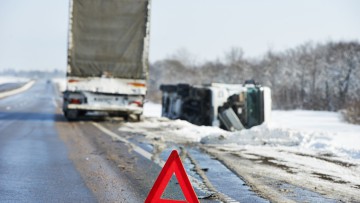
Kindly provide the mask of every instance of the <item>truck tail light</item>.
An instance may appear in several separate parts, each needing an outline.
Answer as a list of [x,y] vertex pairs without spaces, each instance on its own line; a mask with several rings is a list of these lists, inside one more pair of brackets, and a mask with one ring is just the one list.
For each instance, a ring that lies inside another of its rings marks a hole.
[[143,103],[140,101],[133,101],[128,104],[135,106],[134,105],[139,107],[143,107]]
[[69,78],[68,83],[76,83],[81,81],[74,79],[70,79]]
[[79,99],[70,99],[70,104],[81,104],[81,100]]
[[129,83],[127,84],[135,87],[145,87],[147,86],[143,83],[132,82],[134,83]]

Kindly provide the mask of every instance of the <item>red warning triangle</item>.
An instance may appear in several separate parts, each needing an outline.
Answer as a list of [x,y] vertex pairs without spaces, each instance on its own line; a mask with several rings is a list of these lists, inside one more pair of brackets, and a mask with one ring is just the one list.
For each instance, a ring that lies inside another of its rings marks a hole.
[[[180,158],[176,150],[173,150],[165,164],[148,195],[144,203],[200,203],[186,173]],[[179,200],[175,200],[161,199],[161,197],[167,185],[171,178],[174,173],[176,177],[184,195],[186,201]]]

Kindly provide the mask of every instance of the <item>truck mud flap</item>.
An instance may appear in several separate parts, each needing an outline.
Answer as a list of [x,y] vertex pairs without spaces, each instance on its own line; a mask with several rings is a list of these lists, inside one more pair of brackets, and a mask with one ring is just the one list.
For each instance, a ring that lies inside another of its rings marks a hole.
[[232,131],[240,130],[244,129],[244,127],[240,120],[236,114],[233,110],[232,108],[228,108],[220,112],[219,113],[219,119],[227,130]]

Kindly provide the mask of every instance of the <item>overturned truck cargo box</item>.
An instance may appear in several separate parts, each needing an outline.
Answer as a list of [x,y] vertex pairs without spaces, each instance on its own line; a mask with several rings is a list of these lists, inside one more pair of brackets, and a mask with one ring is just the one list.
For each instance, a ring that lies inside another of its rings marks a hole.
[[192,86],[187,84],[167,85],[161,85],[162,97],[162,116],[172,119],[181,119],[197,125],[217,126],[230,131],[240,130],[246,128],[250,128],[254,126],[259,125],[270,120],[271,106],[271,92],[269,88],[258,85],[253,82],[243,84],[227,84],[213,83],[208,85]]

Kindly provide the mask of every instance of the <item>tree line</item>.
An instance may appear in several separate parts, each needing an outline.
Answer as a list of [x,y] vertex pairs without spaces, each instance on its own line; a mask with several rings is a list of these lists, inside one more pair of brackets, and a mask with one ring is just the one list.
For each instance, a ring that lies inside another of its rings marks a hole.
[[272,92],[273,109],[301,109],[335,111],[342,110],[347,120],[356,123],[360,123],[360,44],[356,41],[349,42],[330,42],[323,44],[306,43],[294,48],[281,52],[276,52],[269,50],[262,58],[252,59],[244,58],[244,53],[241,48],[233,48],[226,52],[222,59],[216,59],[199,64],[193,61],[195,57],[183,51],[167,58],[150,64],[148,97],[154,101],[160,101],[162,95],[158,88],[162,84],[175,84],[179,83],[200,84],[212,83],[213,82],[238,84],[242,83],[246,80],[253,79],[262,85],[270,87]]

